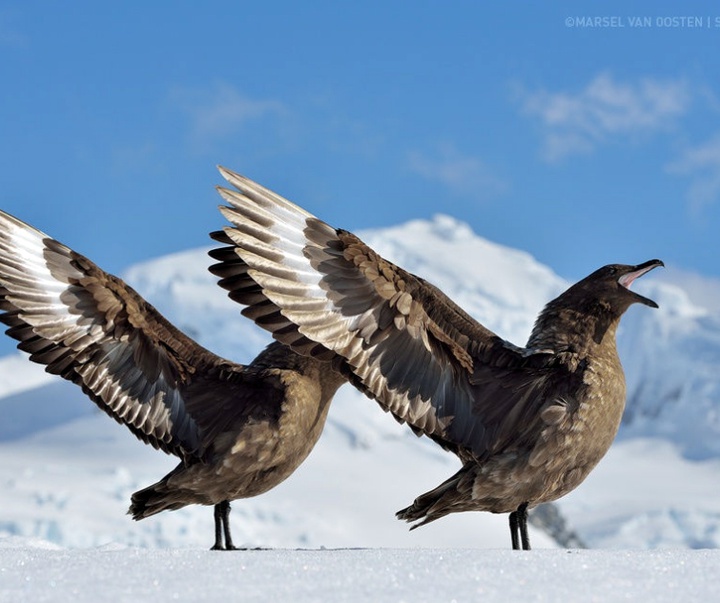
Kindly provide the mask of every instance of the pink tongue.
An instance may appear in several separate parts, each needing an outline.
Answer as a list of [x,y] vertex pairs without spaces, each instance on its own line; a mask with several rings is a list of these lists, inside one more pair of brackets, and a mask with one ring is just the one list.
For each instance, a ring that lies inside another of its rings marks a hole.
[[632,283],[640,276],[649,270],[649,268],[645,268],[647,269],[640,270],[624,275],[620,278],[618,282],[623,286],[629,289]]
[[629,289],[631,285],[637,277],[639,275],[636,273],[629,273],[631,274],[623,275],[619,280],[620,284],[625,287]]

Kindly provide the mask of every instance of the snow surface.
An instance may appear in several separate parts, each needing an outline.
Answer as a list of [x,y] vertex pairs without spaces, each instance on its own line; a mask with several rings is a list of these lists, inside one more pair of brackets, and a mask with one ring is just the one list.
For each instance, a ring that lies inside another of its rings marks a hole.
[[133,602],[140,601],[260,601],[303,603],[321,601],[344,602],[435,602],[482,601],[486,602],[619,601],[686,602],[716,600],[719,584],[717,574],[720,551],[587,551],[583,550],[501,551],[414,549],[277,550],[221,552],[180,549],[172,550],[125,549],[116,547],[64,551],[46,543],[17,538],[0,539],[0,601]]
[[[660,310],[634,306],[621,323],[620,350],[628,381],[628,408],[618,441],[585,483],[558,504],[569,524],[590,547],[649,549],[666,547],[705,548],[720,545],[720,312],[697,302],[698,280],[694,279],[693,297],[671,282],[654,282],[655,272],[633,286],[660,302]],[[134,523],[125,513],[132,492],[161,478],[177,461],[145,445],[91,404],[75,386],[46,374],[18,353],[0,360],[0,534],[17,543],[33,537],[71,549],[111,545],[205,549],[212,543],[212,509],[195,506]],[[295,548],[352,547],[508,549],[507,517],[481,513],[456,514],[410,533],[393,513],[456,472],[460,462],[426,438],[418,438],[349,386],[344,386],[334,401],[323,436],[306,462],[286,482],[262,497],[234,502],[231,519],[236,542],[251,546]],[[467,226],[445,215],[360,235],[385,256],[430,280],[488,327],[517,344],[524,344],[539,309],[568,284],[526,253],[498,246],[475,235]],[[240,316],[240,308],[228,299],[206,267],[211,263],[204,250],[191,250],[132,267],[122,276],[177,326],[215,352],[241,362],[249,361],[270,337]],[[554,548],[556,544],[542,532],[531,529],[534,548]],[[648,569],[659,557],[647,556],[639,564]]]

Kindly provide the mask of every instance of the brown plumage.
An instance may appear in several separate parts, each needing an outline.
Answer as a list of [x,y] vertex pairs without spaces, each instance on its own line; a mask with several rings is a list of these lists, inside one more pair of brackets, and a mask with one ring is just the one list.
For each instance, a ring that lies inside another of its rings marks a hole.
[[233,226],[223,231],[234,243],[236,253],[248,266],[244,276],[236,280],[232,298],[249,306],[242,312],[272,332],[277,339],[303,353],[336,360],[353,384],[418,433],[429,437],[460,458],[464,466],[448,480],[398,513],[399,518],[422,525],[454,512],[481,510],[509,514],[513,548],[529,548],[526,521],[527,508],[561,497],[579,485],[606,452],[617,432],[625,402],[625,382],[614,339],[620,316],[636,301],[656,308],[656,303],[628,289],[634,279],[662,263],[656,259],[637,266],[612,265],[601,268],[549,303],[539,317],[524,349],[502,339],[473,319],[434,286],[383,259],[352,233],[334,228],[249,179],[220,168],[222,175],[239,190],[218,189],[231,206],[220,209]]
[[[209,352],[174,327],[122,280],[104,272],[89,260],[14,217],[0,213],[0,320],[8,326],[7,334],[19,341],[18,348],[31,354],[30,359],[46,366],[46,370],[75,383],[102,409],[146,443],[182,458],[177,467],[160,481],[133,494],[129,512],[136,520],[191,504],[215,505],[216,549],[234,549],[229,526],[229,501],[259,495],[285,480],[308,455],[322,432],[331,399],[344,380],[328,363],[299,355],[277,342],[270,345],[248,366],[232,363]],[[228,278],[236,268],[227,264],[219,270]]]

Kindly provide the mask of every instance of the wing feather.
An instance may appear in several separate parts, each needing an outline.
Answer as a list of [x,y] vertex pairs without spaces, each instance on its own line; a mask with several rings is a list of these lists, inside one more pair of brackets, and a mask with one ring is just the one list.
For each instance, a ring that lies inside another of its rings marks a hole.
[[155,447],[185,458],[203,459],[216,434],[231,427],[244,411],[244,403],[258,391],[259,378],[240,367],[218,358],[181,333],[120,279],[106,273],[86,258],[8,214],[0,212],[0,320],[8,326],[7,334],[18,341],[18,348],[29,353],[31,360],[46,365],[46,370],[78,384],[100,408],[131,429],[139,438]]

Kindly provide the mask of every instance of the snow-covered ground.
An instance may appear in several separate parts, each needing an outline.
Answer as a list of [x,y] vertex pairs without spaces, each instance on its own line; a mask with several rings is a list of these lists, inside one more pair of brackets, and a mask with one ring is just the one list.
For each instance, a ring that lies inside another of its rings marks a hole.
[[720,551],[622,551],[550,550],[521,552],[507,550],[407,549],[281,550],[220,552],[182,549],[178,550],[125,549],[118,547],[64,551],[46,543],[17,538],[0,539],[0,601],[136,602],[141,601],[263,601],[300,603],[321,601],[344,602],[422,602],[445,603],[466,601],[501,602],[591,602],[650,601],[654,603],[707,602],[716,600],[720,584],[717,573]]
[[[620,437],[602,463],[578,489],[559,502],[561,513],[589,546],[632,549],[719,547],[720,539],[720,313],[696,295],[701,282],[694,278],[691,296],[670,282],[654,283],[655,272],[636,284],[660,303],[662,309],[632,308],[621,324],[620,348],[628,379],[629,406]],[[210,508],[188,508],[135,523],[125,514],[132,492],[157,480],[174,466],[176,460],[144,445],[93,406],[75,386],[48,375],[16,353],[0,360],[0,537],[18,545],[29,562],[55,564],[78,554],[29,548],[27,538],[37,538],[67,548],[110,546],[193,548],[197,552],[179,551],[177,557],[134,551],[90,550],[87,557],[128,556],[122,562],[172,565],[227,563],[201,553],[213,541],[212,512]],[[336,396],[324,435],[309,458],[290,479],[263,497],[234,502],[231,520],[237,544],[291,548],[365,547],[467,549],[477,564],[465,580],[475,579],[477,565],[514,575],[512,567],[501,567],[492,559],[509,547],[507,517],[480,513],[457,514],[411,532],[393,513],[455,472],[460,462],[425,438],[419,439],[347,385]],[[431,221],[414,221],[402,226],[362,234],[364,239],[393,260],[435,283],[484,324],[515,343],[523,344],[539,309],[568,284],[522,251],[504,248],[477,237],[465,226],[445,216]],[[133,267],[123,276],[178,326],[213,351],[239,361],[249,361],[269,338],[240,315],[239,307],[228,300],[206,268],[211,261],[202,250],[192,250]],[[546,570],[554,564],[562,570],[568,558],[615,567],[614,557],[563,555],[553,551],[540,552]],[[261,556],[294,576],[303,559],[323,559],[308,553],[279,552]],[[651,572],[670,558],[649,554],[637,556],[639,571]],[[535,528],[530,534],[535,548],[553,548],[557,544]],[[409,552],[377,552],[382,566],[394,567],[390,560],[408,558]],[[678,554],[677,565],[692,564],[706,557]],[[456,555],[422,551],[417,558],[431,564],[432,554]],[[349,560],[342,555],[328,563],[340,569]],[[488,594],[503,584],[490,581]],[[475,550],[484,548],[497,549],[492,555]],[[617,258],[621,261],[642,261],[649,258]],[[433,572],[418,561],[419,572]],[[529,577],[518,574],[518,584]]]

